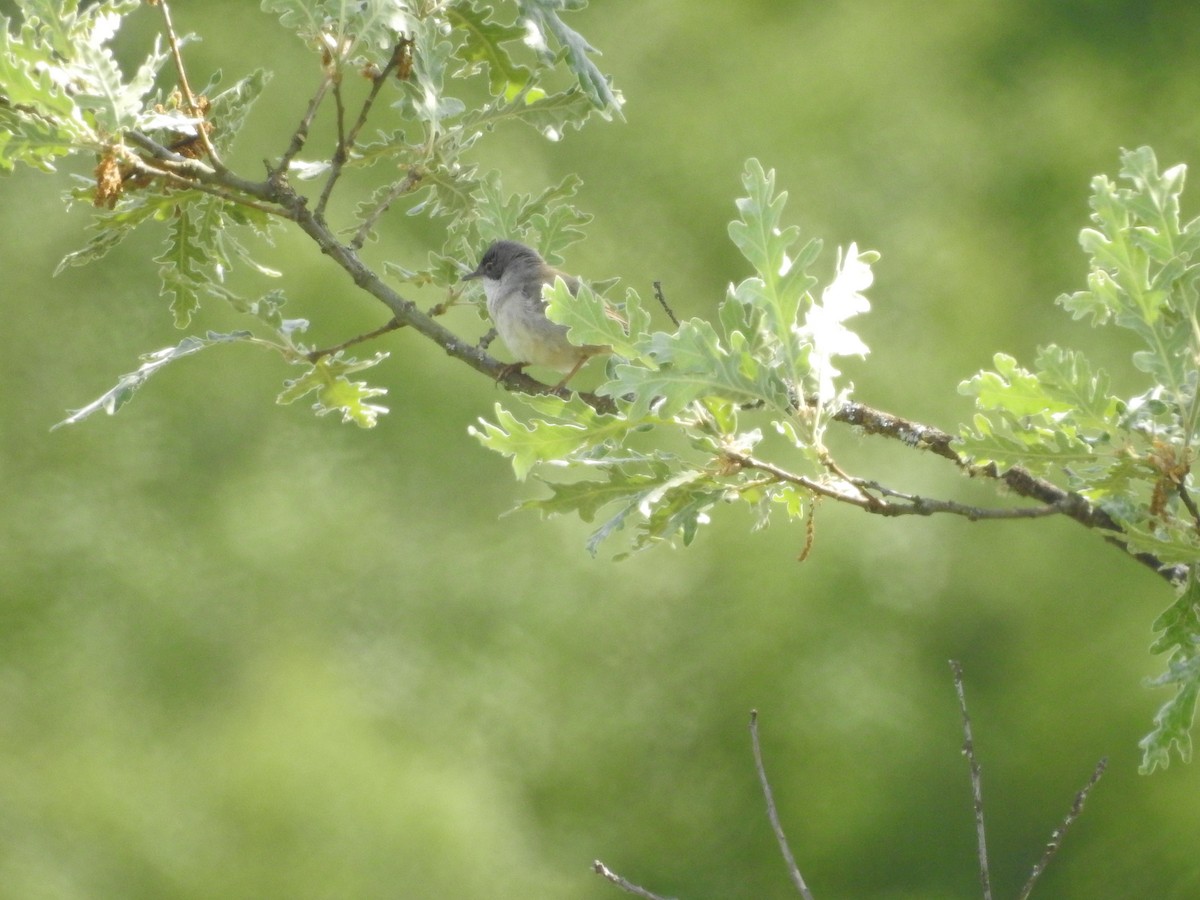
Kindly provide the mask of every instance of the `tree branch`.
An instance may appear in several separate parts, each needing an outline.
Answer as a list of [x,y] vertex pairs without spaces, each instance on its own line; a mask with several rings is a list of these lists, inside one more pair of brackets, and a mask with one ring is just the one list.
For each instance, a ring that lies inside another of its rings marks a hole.
[[[138,132],[127,132],[127,139],[159,163],[177,180],[193,179],[210,193],[294,220],[355,282],[392,311],[397,328],[408,325],[443,348],[448,353],[515,393],[572,395],[566,388],[556,389],[488,355],[485,343],[469,344],[385,284],[357,255],[369,230],[396,197],[416,186],[424,174],[414,167],[363,221],[348,244],[341,243],[324,222],[320,203],[316,213],[308,208],[307,199],[290,188],[285,173],[289,161],[302,148],[315,113],[333,78],[327,72],[280,162],[265,182],[252,181],[176,153]],[[863,429],[864,433],[894,439],[913,449],[922,449],[948,460],[968,475],[1001,482],[1016,495],[1039,502],[1040,506],[1020,509],[990,509],[907,494],[872,481],[847,477],[834,469],[838,482],[828,483],[801,476],[745,454],[727,452],[730,461],[823,496],[884,516],[951,514],[973,520],[1033,518],[1059,514],[1104,534],[1104,538],[1174,585],[1187,578],[1187,566],[1165,564],[1151,554],[1130,552],[1122,540],[1123,527],[1113,517],[1081,496],[1017,466],[1001,472],[993,465],[975,466],[953,449],[954,436],[937,428],[856,403],[847,403],[832,414],[833,420]],[[366,119],[386,72],[378,78],[358,117],[340,144],[348,152]],[[618,407],[612,398],[579,391],[580,398],[602,414],[615,414]],[[327,199],[340,169],[334,169],[322,195]]]
[[781,825],[763,762],[757,726],[757,710],[752,710],[750,717],[750,729],[752,748],[756,769],[766,802],[769,819],[779,845],[793,883],[804,900],[813,900],[813,896],[802,877],[789,846]]
[[356,336],[331,347],[312,350],[305,355],[308,360],[314,363],[323,357],[331,355],[405,326],[395,318],[393,318],[383,325],[369,332]]
[[1107,758],[1102,758],[1098,763],[1089,780],[1077,794],[1071,809],[1060,826],[1055,829],[1041,857],[1034,867],[1026,883],[1018,896],[1018,900],[1027,900],[1038,879],[1056,854],[1066,833],[1080,815],[1087,797],[1103,775],[1108,763]]
[[610,869],[598,859],[593,862],[592,867],[594,872],[629,893],[647,900],[670,900],[647,890],[629,881]]
[[[876,482],[840,474],[839,479],[857,489],[853,492],[838,489],[835,485],[790,472],[769,462],[736,451],[726,450],[725,457],[739,467],[763,472],[771,476],[771,480],[793,484],[817,495],[855,506],[869,513],[889,517],[911,515],[928,516],[938,513],[958,515],[972,520],[1032,518],[1059,514],[1063,511],[1053,504],[1029,508],[992,508],[974,507],[952,501],[930,499],[908,494],[888,488]],[[902,503],[888,502],[873,495],[871,491],[903,501]]]
[[956,660],[950,660],[950,665],[961,712],[964,739],[962,751],[969,765],[977,839],[977,845],[980,879],[984,900],[992,900],[984,821],[984,814],[981,783],[981,771],[975,755],[970,720],[966,703],[961,664]]
[[915,449],[924,449],[952,462],[971,477],[980,477],[1000,481],[1016,494],[1055,507],[1057,511],[1089,529],[1111,532],[1103,538],[1122,550],[1172,584],[1182,583],[1187,577],[1187,566],[1165,564],[1151,554],[1130,552],[1120,537],[1125,529],[1106,512],[1075,492],[1068,491],[1017,466],[1000,473],[994,465],[974,466],[961,457],[952,447],[953,436],[939,429],[906,419],[857,403],[848,403],[832,415],[834,420],[862,428],[865,433],[895,439]]
[[285,175],[290,163],[303,148],[307,140],[308,134],[318,109],[333,80],[333,76],[329,71],[325,70],[317,89],[313,96],[305,113],[293,134],[288,147],[276,166],[268,168],[272,181],[277,181],[281,176]]

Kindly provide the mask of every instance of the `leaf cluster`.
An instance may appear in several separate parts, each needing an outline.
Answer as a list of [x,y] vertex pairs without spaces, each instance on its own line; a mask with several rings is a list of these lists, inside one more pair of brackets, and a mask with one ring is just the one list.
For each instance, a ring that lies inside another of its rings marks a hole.
[[[1013,357],[998,353],[993,370],[980,372],[959,388],[976,400],[978,411],[956,446],[978,464],[1005,469],[1017,466],[1061,482],[1102,509],[1120,528],[1120,538],[1133,552],[1149,554],[1164,564],[1200,565],[1200,519],[1192,471],[1200,410],[1200,320],[1197,315],[1200,238],[1200,219],[1181,222],[1180,205],[1186,170],[1181,164],[1160,172],[1153,151],[1145,147],[1123,153],[1119,183],[1101,175],[1092,181],[1092,225],[1082,230],[1079,240],[1089,260],[1088,289],[1059,297],[1057,302],[1078,319],[1131,332],[1139,343],[1128,376],[1141,383],[1134,394],[1115,395],[1108,375],[1090,363],[1082,353],[1051,345],[1040,349],[1032,369],[1022,368]],[[1176,696],[1159,712],[1155,730],[1144,742],[1144,768],[1165,765],[1173,743],[1186,758],[1191,749],[1188,735],[1200,686],[1200,623],[1196,615],[1195,581],[1191,579],[1179,602],[1156,623],[1155,652],[1168,654],[1170,670],[1159,683],[1176,685]]]

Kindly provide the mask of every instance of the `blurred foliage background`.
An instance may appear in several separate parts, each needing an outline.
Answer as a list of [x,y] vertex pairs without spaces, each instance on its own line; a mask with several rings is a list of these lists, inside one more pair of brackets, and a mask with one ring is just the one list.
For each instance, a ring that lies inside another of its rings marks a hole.
[[[1013,896],[1100,756],[1112,765],[1034,896],[1191,898],[1200,895],[1200,770],[1195,763],[1139,777],[1137,744],[1163,697],[1141,685],[1161,664],[1147,654],[1152,619],[1171,599],[1162,581],[1079,527],[1060,521],[883,520],[824,504],[811,560],[799,565],[800,528],[749,534],[742,514],[721,515],[688,550],[658,550],[619,564],[583,552],[584,524],[499,515],[533,490],[465,432],[499,397],[493,386],[404,331],[385,337],[389,416],[367,433],[271,402],[286,369],[246,348],[216,348],[158,375],[120,415],[49,433],[64,411],[93,399],[144,352],[178,340],[157,289],[154,237],[140,234],[99,265],[49,277],[59,258],[83,243],[87,210],[63,211],[62,182],[21,170],[0,183],[0,268],[4,309],[0,546],[0,896],[16,898],[620,897],[588,869],[594,857],[654,891],[684,899],[793,896],[756,784],[745,724],[755,706],[780,812],[802,870],[818,899],[977,897],[978,886],[968,781],[947,658],[963,660],[981,762],[997,895]],[[944,2],[595,2],[570,22],[598,46],[627,99],[625,124],[596,123],[556,144],[514,128],[481,145],[480,164],[501,169],[510,188],[533,190],[578,171],[594,223],[568,264],[589,279],[618,275],[647,295],[657,279],[681,314],[709,315],[742,268],[725,232],[744,157],[757,155],[790,192],[789,219],[832,245],[854,242],[881,251],[871,313],[857,326],[874,352],[852,372],[861,401],[952,430],[971,410],[954,388],[1002,349],[1026,360],[1049,340],[1087,350],[1126,380],[1128,348],[1071,320],[1051,301],[1083,284],[1077,239],[1091,175],[1116,171],[1118,147],[1152,144],[1162,164],[1196,163],[1200,10],[1194,3],[1103,0]],[[277,71],[234,160],[254,171],[281,152],[318,78],[311,55],[248,0],[176,1],[176,25],[204,37],[185,51],[196,81],[223,67],[228,81],[259,64]],[[388,318],[303,239],[284,234],[275,255],[296,315],[320,316],[317,343],[336,342]],[[844,466],[897,487],[984,504],[993,492],[901,447],[843,432],[833,445]],[[396,214],[368,258],[420,261],[431,237]],[[143,9],[117,44],[143,55],[158,20]],[[216,307],[203,325],[237,324]],[[479,329],[473,312],[449,324]]]

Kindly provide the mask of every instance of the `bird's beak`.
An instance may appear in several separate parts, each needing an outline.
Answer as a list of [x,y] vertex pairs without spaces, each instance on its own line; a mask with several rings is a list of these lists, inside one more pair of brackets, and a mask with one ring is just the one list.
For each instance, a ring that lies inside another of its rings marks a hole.
[[478,268],[473,271],[461,277],[459,281],[467,281],[475,279],[482,277],[482,270]]

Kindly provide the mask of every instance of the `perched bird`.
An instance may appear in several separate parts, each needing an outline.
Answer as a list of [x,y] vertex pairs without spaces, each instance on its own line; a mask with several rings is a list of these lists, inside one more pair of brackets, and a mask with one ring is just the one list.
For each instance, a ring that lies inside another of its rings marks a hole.
[[596,345],[575,346],[567,338],[568,327],[551,321],[546,315],[546,302],[541,294],[543,286],[553,284],[558,277],[563,278],[573,296],[578,293],[579,279],[561,272],[548,265],[534,249],[515,241],[500,240],[488,247],[475,271],[463,276],[463,280],[480,279],[483,283],[488,311],[498,334],[517,359],[513,366],[540,365],[566,373],[554,390],[560,390],[592,356],[609,352],[609,347]]

